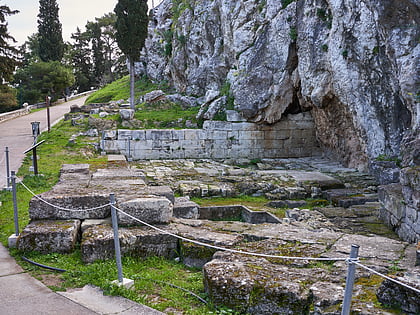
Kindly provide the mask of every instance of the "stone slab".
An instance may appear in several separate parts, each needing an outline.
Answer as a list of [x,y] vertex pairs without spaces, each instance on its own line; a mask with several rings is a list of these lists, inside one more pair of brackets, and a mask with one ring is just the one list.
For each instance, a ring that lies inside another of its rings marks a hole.
[[33,221],[27,225],[19,236],[17,243],[17,249],[24,251],[38,251],[44,253],[49,253],[53,252],[62,253],[68,253],[73,251],[79,236],[80,224],[81,224],[79,220],[60,220],[50,221],[44,220],[46,221]]
[[[145,227],[131,227],[129,228],[119,227],[119,236],[122,255],[130,255],[139,257],[154,256],[160,256],[168,258],[175,258],[178,245],[178,240],[168,234]],[[114,235],[111,225],[99,225],[87,229],[83,232],[81,245],[82,259],[84,262],[89,263],[99,260],[111,259],[115,257],[114,242]],[[168,228],[160,226],[161,229]]]
[[140,222],[124,214],[126,213],[133,217],[150,224],[165,224],[169,223],[169,221],[173,214],[173,205],[167,198],[163,197],[151,197],[149,198],[138,198],[123,202],[118,202],[117,207],[122,211],[118,211],[117,213],[119,224],[124,225],[141,225]]
[[[79,219],[100,219],[110,216],[109,194],[100,194],[87,192],[84,194],[79,194],[77,185],[72,187],[67,187],[65,194],[57,194],[58,188],[53,191],[47,192],[39,195],[39,198],[35,197],[32,198],[29,205],[29,215],[32,220],[46,220]],[[62,208],[67,209],[69,210],[63,210]]]

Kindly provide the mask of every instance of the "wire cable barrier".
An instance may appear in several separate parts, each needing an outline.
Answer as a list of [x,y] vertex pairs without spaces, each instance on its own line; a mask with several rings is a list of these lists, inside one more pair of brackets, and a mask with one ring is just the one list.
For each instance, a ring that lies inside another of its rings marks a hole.
[[272,255],[257,253],[243,251],[221,247],[209,244],[194,240],[183,237],[165,230],[159,228],[145,222],[121,210],[116,207],[114,207],[117,211],[130,218],[142,224],[162,233],[172,236],[181,240],[189,242],[198,245],[218,250],[230,252],[238,254],[255,256],[259,257],[270,258],[289,259],[294,260],[303,260],[326,261],[346,261],[348,258],[326,258],[318,257],[320,258],[312,257],[298,257],[286,256]]
[[100,206],[86,209],[72,209],[66,208],[59,206],[53,204],[43,199],[37,195],[24,184],[23,181],[19,180],[17,181],[29,192],[36,198],[42,202],[43,202],[48,205],[57,209],[60,210],[71,212],[75,212],[92,211],[104,208],[111,205],[110,203],[105,204]]
[[365,266],[357,261],[353,261],[354,264],[370,272],[386,279],[393,282],[398,284],[402,286],[412,290],[416,292],[416,293],[420,293],[420,290],[413,287],[409,286],[402,282],[387,276],[380,273],[366,266]]
[[[348,264],[354,264],[372,273],[405,287],[420,294],[420,290],[410,286],[402,282],[382,274],[360,263],[358,259],[340,258],[314,257],[301,257],[283,256],[249,252],[226,248],[209,244],[183,237],[165,230],[161,229],[139,219],[129,214],[114,206],[115,210],[128,217],[140,223],[157,231],[171,236],[187,242],[206,247],[218,250],[225,251],[238,254],[245,255],[268,258],[273,258],[293,260],[327,261],[344,261]],[[19,179],[19,183],[33,195],[41,201],[51,206],[61,210],[78,212],[83,211],[89,211],[99,209],[111,205],[111,203],[98,207],[83,210],[63,208],[52,204],[41,198],[33,192]]]

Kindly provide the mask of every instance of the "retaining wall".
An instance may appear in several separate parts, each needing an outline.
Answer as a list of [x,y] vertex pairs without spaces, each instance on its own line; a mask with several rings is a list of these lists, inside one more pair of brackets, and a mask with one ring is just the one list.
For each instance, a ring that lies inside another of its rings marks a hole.
[[310,113],[301,113],[296,115],[290,115],[285,119],[273,125],[266,125],[244,122],[205,121],[202,129],[183,129],[179,130],[169,129],[130,130],[107,131],[103,132],[100,148],[107,153],[123,154],[135,160],[146,159],[157,159],[208,158],[222,159],[229,158],[282,158],[312,156],[318,154],[320,150],[316,138],[313,118]]
[[379,186],[378,192],[379,194],[379,199],[382,205],[380,212],[380,218],[388,225],[405,241],[412,243],[420,242],[420,169],[417,165],[417,167],[402,169],[400,173],[400,183],[395,183],[383,186]]

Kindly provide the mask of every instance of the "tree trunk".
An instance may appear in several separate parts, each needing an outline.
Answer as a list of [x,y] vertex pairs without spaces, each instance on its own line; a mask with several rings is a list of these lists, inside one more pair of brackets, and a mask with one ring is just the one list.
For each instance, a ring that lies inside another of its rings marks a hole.
[[133,110],[135,110],[134,97],[134,81],[135,77],[134,72],[134,62],[132,58],[129,58],[129,62],[130,82],[130,108]]

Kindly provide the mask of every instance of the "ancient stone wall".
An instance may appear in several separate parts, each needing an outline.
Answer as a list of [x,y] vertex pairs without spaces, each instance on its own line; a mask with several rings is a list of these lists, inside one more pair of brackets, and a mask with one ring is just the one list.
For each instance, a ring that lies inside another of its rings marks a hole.
[[380,216],[383,221],[395,230],[398,235],[404,240],[412,243],[420,241],[420,171],[419,167],[401,169],[400,178],[400,183],[396,183],[382,186],[379,187],[379,198],[382,204],[382,208],[380,212]]
[[249,159],[260,158],[277,158],[310,156],[320,153],[316,138],[313,119],[309,113],[302,113],[297,115],[290,115],[285,119],[273,125],[261,125],[253,123],[243,122],[206,121],[201,129],[180,129],[121,130],[108,132],[104,132],[100,148],[107,153],[121,153],[136,160],[141,159],[203,158],[214,158],[218,159],[233,158],[245,158]]

